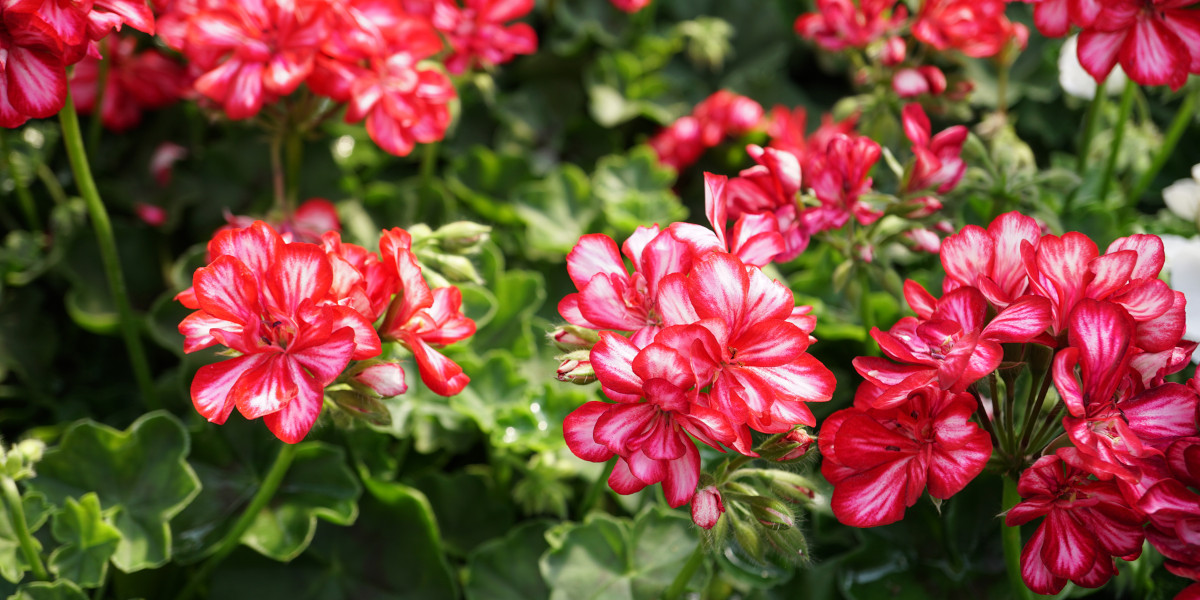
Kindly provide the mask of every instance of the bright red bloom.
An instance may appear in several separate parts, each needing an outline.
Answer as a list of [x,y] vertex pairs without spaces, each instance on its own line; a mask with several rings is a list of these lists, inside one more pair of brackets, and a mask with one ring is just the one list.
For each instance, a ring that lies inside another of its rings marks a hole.
[[[730,252],[749,265],[762,266],[786,254],[784,238],[780,234],[776,215],[772,213],[740,214],[729,237],[726,231],[728,205],[727,192],[735,185],[723,176],[705,172],[705,200],[706,214],[712,226],[711,230],[692,223],[673,223],[668,229],[671,235],[681,241],[686,242],[697,256],[710,251]],[[755,172],[755,176],[761,176],[762,185],[770,186],[774,183],[782,187],[774,190],[777,194],[786,195],[788,183],[775,181],[770,173]],[[793,199],[791,215],[795,212],[795,203]],[[779,177],[788,178],[787,173],[780,173]],[[785,159],[793,159],[785,153]],[[756,193],[750,190],[743,190],[747,193]],[[798,181],[798,170],[795,174]]]
[[914,37],[940,50],[955,49],[970,57],[981,58],[995,56],[1014,40],[1023,49],[1028,39],[1028,29],[1020,24],[1014,24],[1005,17],[1006,2],[1002,0],[926,0],[912,28]]
[[901,27],[908,17],[907,6],[892,0],[816,0],[817,12],[801,15],[794,24],[794,29],[800,36],[813,41],[826,50],[837,51],[848,47],[864,48],[872,42]]
[[379,354],[379,341],[370,322],[355,310],[326,302],[333,275],[324,251],[314,244],[288,243],[266,224],[257,222],[249,228],[219,232],[209,245],[213,261],[194,274],[194,289],[177,297],[187,306],[198,309],[180,324],[187,353],[218,344],[239,352],[241,356],[201,367],[192,383],[191,394],[196,410],[212,422],[223,423],[235,406],[248,419],[262,417],[273,433],[283,441],[296,444],[308,434],[323,405],[323,389],[338,377],[351,359],[367,359]]
[[248,2],[210,5],[191,17],[186,42],[181,49],[194,67],[203,72],[194,83],[196,90],[220,104],[230,119],[245,119],[256,115],[263,105],[293,92],[310,74],[319,48],[327,33],[325,4],[316,0],[283,1],[277,0],[256,0]]
[[924,65],[916,68],[907,68],[897,71],[893,78],[892,85],[895,92],[902,98],[913,98],[925,94],[936,96],[941,94],[947,89],[947,81],[944,73],[936,66]]
[[534,0],[464,0],[466,5],[460,8],[457,0],[437,0],[430,19],[433,25],[445,35],[453,53],[445,60],[446,67],[451,73],[460,74],[476,66],[490,67],[510,61],[517,54],[533,54],[537,46],[536,34],[527,23],[504,24],[524,16],[534,7]]
[[869,173],[882,154],[879,144],[864,136],[850,136],[835,133],[823,153],[812,157],[808,164],[809,184],[817,198],[821,201],[825,224],[821,229],[842,227],[852,214],[862,225],[869,225],[881,217],[882,213],[859,201],[861,196],[870,190],[873,182]]
[[999,216],[985,229],[969,224],[960,231],[944,240],[941,251],[941,259],[946,275],[942,289],[947,292],[962,286],[976,287],[995,308],[1004,308],[1026,293],[1029,283],[1020,251],[1025,242],[1035,246],[1041,236],[1041,228],[1035,220],[1016,212],[1010,212]]
[[[130,36],[114,37],[103,43],[109,64],[100,118],[105,126],[116,133],[128,130],[140,122],[142,111],[164,107],[180,99],[189,87],[189,80],[182,65],[153,48],[137,52],[137,38]],[[84,115],[94,112],[100,63],[100,58],[86,57],[74,67],[70,82],[72,94],[77,110]]]
[[89,33],[92,39],[99,40],[103,38],[113,30],[120,31],[123,24],[152,36],[155,32],[154,14],[144,0],[93,0],[91,10],[88,15],[89,21]]
[[1101,10],[1103,3],[1099,0],[1023,0],[1034,4],[1034,24],[1043,35],[1050,37],[1060,37],[1066,35],[1070,30],[1072,24],[1084,28],[1091,27]]
[[[1007,526],[1019,526],[1038,517],[1045,517],[1025,546],[1021,555],[1022,577],[1030,589],[1040,594],[1057,594],[1068,580],[1088,588],[1100,587],[1116,573],[1113,556],[1131,560],[1140,555],[1144,535],[1141,528],[1142,520],[1136,511],[1125,502],[1114,482],[1092,480],[1087,472],[1069,465],[1058,454],[1041,457],[1021,475],[1017,490],[1024,499],[1007,513]],[[1060,449],[1060,454],[1073,449]]]
[[627,13],[635,13],[641,10],[650,4],[652,0],[610,0],[613,6]]
[[811,135],[806,132],[807,113],[804,107],[798,107],[790,111],[785,107],[780,105],[773,108],[767,121],[767,131],[770,141],[769,147],[788,152],[796,156],[801,166],[806,172],[809,168],[808,163],[811,157],[823,154],[832,139],[838,135],[853,135],[857,120],[857,114],[835,123],[830,114],[823,115],[820,126]]
[[965,172],[966,166],[960,155],[968,133],[967,127],[960,125],[951,127],[931,137],[931,125],[927,115],[919,104],[912,103],[905,106],[902,112],[902,120],[906,136],[912,141],[915,161],[905,187],[905,191],[914,192],[934,187],[939,194],[945,194],[953,190]]
[[422,381],[432,391],[445,397],[459,393],[470,380],[460,366],[436,350],[434,346],[442,346],[467,338],[476,332],[476,322],[462,314],[462,291],[453,286],[430,289],[411,250],[411,236],[402,229],[394,228],[384,232],[380,242],[380,250],[387,273],[398,283],[399,288],[387,311],[379,331],[383,339],[397,341],[413,352]]
[[1083,67],[1099,82],[1104,81],[1118,61],[1130,79],[1144,85],[1166,85],[1178,90],[1186,81],[1189,73],[1200,73],[1200,14],[1189,6],[1196,4],[1198,0],[1110,0],[1103,3],[1093,22],[1080,33],[1078,45],[1078,56]]
[[737,136],[745,134],[759,126],[764,112],[761,105],[749,98],[724,90],[720,90],[696,105],[692,115],[683,117],[648,140],[647,144],[655,151],[661,163],[679,170],[695,162],[706,149],[717,145],[727,136]]
[[818,436],[818,442],[823,458],[821,473],[835,486],[830,505],[839,522],[856,527],[871,527],[892,523],[901,519],[907,507],[913,506],[927,487],[931,496],[944,500],[957,493],[981,472],[991,454],[992,446],[989,435],[968,420],[975,410],[977,402],[968,394],[957,394],[927,387],[912,391],[901,404],[887,410],[857,406],[832,413],[824,422]]
[[31,118],[43,118],[53,116],[64,106],[67,91],[66,64],[63,53],[64,42],[54,28],[38,13],[14,9],[12,0],[0,3],[0,126],[11,128],[19,126]]
[[806,249],[810,240],[810,233],[799,218],[797,195],[801,186],[801,168],[798,158],[790,152],[750,145],[746,150],[758,164],[742,171],[727,183],[725,202],[731,217],[739,219],[743,215],[764,215],[770,217],[782,238],[784,248],[772,259],[783,263],[792,260]]

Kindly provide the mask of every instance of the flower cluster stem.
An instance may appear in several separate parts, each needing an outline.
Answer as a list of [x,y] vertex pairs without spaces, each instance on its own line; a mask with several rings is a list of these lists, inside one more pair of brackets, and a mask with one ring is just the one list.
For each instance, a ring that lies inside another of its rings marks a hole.
[[1136,203],[1145,192],[1173,153],[1180,139],[1195,115],[1197,99],[1200,95],[1200,91],[1193,91],[1186,95],[1176,114],[1175,118],[1169,127],[1163,143],[1154,158],[1150,167],[1141,177],[1130,192],[1129,203]]
[[118,313],[120,325],[131,364],[145,405],[150,410],[160,408],[155,392],[149,365],[139,332],[139,324],[133,311],[121,269],[117,246],[110,219],[91,173],[71,92],[68,88],[64,107],[59,113],[64,142],[77,187],[86,204],[98,243],[105,273]]
[[703,564],[706,552],[703,543],[698,543],[695,549],[688,560],[667,589],[662,596],[663,600],[676,600],[681,597],[686,590],[688,584],[699,567]]
[[[1020,559],[1022,545],[1020,526],[1007,526],[1002,519],[1001,524],[1002,540],[1008,576],[1014,597],[1024,600],[1033,600],[1033,595],[1022,579]],[[1017,489],[1017,481],[1009,476],[1003,476],[1002,504],[1005,513],[1022,500]]]
[[50,576],[42,561],[37,543],[28,529],[21,496],[14,480],[9,475],[0,475],[0,485],[4,500],[7,507],[14,534],[17,538],[23,553],[35,578],[39,580],[49,580]]
[[292,463],[299,445],[294,444],[282,444],[271,467],[251,501],[232,528],[220,542],[210,557],[195,571],[177,600],[187,600],[194,596],[200,585],[211,573],[239,544],[243,536],[273,497]]
[[1117,160],[1131,111],[1135,94],[1137,89],[1137,84],[1129,78],[1122,93],[1116,125],[1115,123],[1111,150],[1107,159],[1097,196],[1098,201],[1103,202],[1112,184]]

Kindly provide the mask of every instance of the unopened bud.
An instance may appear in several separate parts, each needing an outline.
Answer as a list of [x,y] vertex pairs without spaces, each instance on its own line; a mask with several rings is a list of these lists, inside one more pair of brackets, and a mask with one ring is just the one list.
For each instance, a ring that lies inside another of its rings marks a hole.
[[599,340],[598,331],[574,325],[564,325],[556,328],[549,332],[548,336],[557,348],[563,352],[573,352],[579,350],[590,350]]
[[785,501],[810,503],[815,497],[815,484],[808,479],[798,474],[780,470],[770,470],[769,484],[771,492]]
[[405,373],[400,364],[395,362],[365,361],[356,366],[351,372],[348,379],[351,385],[361,392],[376,395],[381,398],[389,398],[403,394],[407,391]]
[[590,350],[578,350],[558,356],[560,363],[556,374],[558,380],[579,385],[585,385],[596,381],[596,375],[590,360]]
[[472,262],[464,256],[431,252],[420,253],[421,260],[427,263],[430,268],[444,275],[447,280],[454,281],[466,281],[477,283],[483,282]]
[[792,431],[782,439],[784,443],[795,446],[777,460],[783,462],[798,459],[806,455],[813,445],[816,439],[809,434],[805,429],[799,428]]
[[724,504],[720,492],[715,486],[709,486],[695,491],[691,503],[692,518],[695,524],[704,529],[711,529],[717,522],[725,511]]
[[353,390],[341,389],[326,392],[329,398],[339,407],[343,409],[343,413],[379,426],[389,425],[392,421],[390,410],[380,400],[372,395],[364,394]]
[[769,527],[776,527],[789,528],[794,525],[795,519],[791,509],[779,500],[763,496],[755,496],[748,502],[752,515],[763,525]]
[[15,480],[27,479],[35,476],[34,465],[41,460],[46,446],[43,441],[36,439],[24,439],[8,449],[5,454],[0,447],[0,452],[3,456],[3,467],[5,474]]
[[904,39],[898,36],[885,39],[881,55],[881,60],[884,65],[889,67],[898,65],[904,61],[906,57],[906,45]]
[[463,255],[478,253],[483,244],[487,242],[490,237],[491,227],[468,221],[458,221],[443,226],[438,229],[435,235],[441,239],[441,246],[446,252]]
[[769,544],[782,556],[795,565],[801,565],[808,562],[808,550],[807,541],[799,528],[792,527],[784,529],[765,529],[765,536]]

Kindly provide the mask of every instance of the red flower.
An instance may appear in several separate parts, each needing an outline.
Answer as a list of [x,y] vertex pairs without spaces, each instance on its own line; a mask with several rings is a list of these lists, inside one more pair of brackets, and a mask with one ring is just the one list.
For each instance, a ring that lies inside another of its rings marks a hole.
[[[1089,473],[1069,465],[1058,454],[1040,458],[1021,475],[1017,490],[1024,499],[1007,513],[1007,526],[1019,526],[1038,517],[1045,517],[1025,546],[1021,554],[1022,578],[1030,589],[1040,594],[1057,594],[1068,580],[1084,587],[1100,587],[1117,572],[1112,557],[1117,556],[1129,561],[1140,555],[1144,535],[1141,528],[1142,520],[1134,509],[1129,507],[1112,481],[1097,481],[1089,478]],[[1059,453],[1069,453],[1070,449],[1062,449]]]
[[389,306],[379,331],[382,339],[398,341],[414,354],[422,381],[432,391],[445,397],[459,393],[470,380],[460,366],[436,350],[434,346],[442,346],[467,338],[476,332],[475,322],[461,313],[462,297],[459,288],[451,286],[430,290],[423,277],[415,256],[411,250],[411,236],[402,229],[395,228],[384,232],[380,242],[380,249],[386,271],[399,285],[396,296]]
[[1021,259],[1021,249],[1025,242],[1035,246],[1041,236],[1041,229],[1035,220],[1016,212],[1010,212],[997,217],[986,230],[974,225],[967,225],[959,232],[946,238],[941,247],[941,259],[946,275],[943,285],[944,291],[948,292],[961,286],[976,287],[996,308],[1004,308],[1026,293],[1029,285],[1024,263]]
[[1011,23],[1005,15],[1006,2],[1002,0],[926,0],[911,30],[915,38],[940,50],[955,49],[971,57],[981,58],[995,56],[1012,41],[1024,48],[1028,38],[1028,31],[1023,25]]
[[0,126],[11,128],[19,126],[31,118],[43,118],[53,116],[62,108],[65,102],[67,87],[63,50],[64,42],[54,28],[38,13],[14,9],[11,2],[5,2],[0,7],[0,49],[6,56],[0,63]]
[[794,24],[794,29],[800,36],[814,41],[826,50],[837,51],[848,47],[865,48],[872,42],[901,27],[908,17],[907,7],[902,3],[898,4],[893,0],[816,0],[817,12],[801,15]]
[[661,163],[679,170],[693,163],[706,149],[717,145],[727,136],[737,136],[747,133],[759,125],[763,115],[762,107],[755,101],[725,90],[719,90],[696,106],[692,115],[683,117],[648,140],[647,144],[655,151]]
[[505,22],[521,18],[532,10],[534,4],[533,0],[465,0],[465,7],[459,8],[457,0],[438,0],[434,7],[431,18],[433,25],[445,35],[453,51],[445,61],[446,67],[451,73],[460,74],[475,66],[490,67],[510,61],[517,54],[533,54],[537,46],[536,34],[528,24],[520,23],[505,26]]
[[1079,36],[1078,53],[1081,65],[1099,82],[1104,81],[1118,61],[1130,79],[1144,85],[1168,85],[1173,89],[1179,89],[1186,81],[1189,73],[1200,73],[1200,16],[1195,10],[1186,8],[1195,4],[1198,0],[1111,0],[1104,3],[1094,21],[1086,26]]
[[953,190],[965,172],[966,164],[961,158],[962,147],[968,135],[967,127],[960,125],[951,127],[932,136],[930,121],[920,105],[915,103],[906,105],[902,112],[905,133],[912,143],[915,160],[910,176],[904,189],[910,193],[935,187],[938,194],[945,194]]
[[863,136],[849,136],[835,133],[822,154],[814,155],[808,164],[809,183],[822,206],[826,222],[822,228],[840,228],[853,214],[860,224],[868,225],[881,218],[882,212],[870,208],[859,200],[861,196],[869,191],[873,182],[869,173],[881,155],[881,148],[875,141]]
[[790,152],[750,145],[746,150],[758,164],[740,172],[739,176],[730,180],[726,189],[725,203],[731,217],[738,218],[744,215],[762,215],[769,216],[782,238],[783,246],[772,260],[786,262],[795,258],[807,248],[810,238],[810,233],[799,218],[797,195],[801,186],[801,168],[798,158]]
[[641,10],[646,6],[650,4],[652,0],[610,0],[613,6],[627,13],[635,13]]
[[897,71],[893,78],[892,85],[894,90],[902,98],[913,98],[925,94],[936,96],[941,94],[947,89],[947,83],[945,75],[938,67],[930,65],[925,65],[915,68],[907,68]]
[[912,391],[901,405],[888,409],[856,407],[837,411],[826,419],[817,438],[824,459],[821,472],[834,487],[830,506],[840,522],[857,527],[870,527],[892,523],[901,519],[907,507],[914,505],[928,485],[930,496],[944,500],[954,495],[981,472],[992,451],[991,440],[987,433],[968,420],[976,408],[976,401],[968,394],[956,394],[927,387]]
[[[137,53],[137,38],[130,36],[109,38],[105,48],[109,64],[101,112],[102,123],[113,132],[122,132],[138,124],[143,110],[161,108],[178,100],[190,86],[184,67],[153,48]],[[95,109],[100,58],[86,57],[75,66],[69,83],[77,110],[83,114],[91,114]]]
[[1103,5],[1100,0],[1023,0],[1034,4],[1034,24],[1043,35],[1050,37],[1061,37],[1068,33],[1072,24],[1085,28],[1089,27],[1093,24]]
[[333,276],[324,251],[314,244],[285,243],[278,233],[260,221],[249,228],[221,232],[209,243],[213,261],[194,274],[194,293],[179,295],[184,304],[197,309],[178,326],[186,338],[184,351],[191,352],[218,344],[239,352],[241,356],[201,367],[192,383],[191,394],[196,409],[211,422],[223,423],[235,406],[248,419],[262,417],[272,432],[284,442],[295,443],[306,437],[322,408],[324,388],[338,377],[351,359],[367,359],[379,354],[378,339],[370,322],[355,310],[325,302]]
[[[690,223],[674,223],[667,229],[673,237],[688,244],[697,256],[710,251],[730,252],[749,265],[762,266],[786,254],[784,240],[779,231],[783,218],[778,219],[775,213],[740,214],[729,236],[726,231],[728,204],[726,190],[735,186],[724,177],[705,172],[705,200],[706,214],[713,229]],[[776,182],[772,174],[755,171],[752,177],[758,177],[763,186],[779,185],[773,192],[783,195],[790,184],[786,182]],[[795,213],[795,200],[792,200],[790,215]],[[779,177],[790,179],[788,174],[780,172]],[[747,193],[762,193],[755,190],[743,190]],[[795,160],[784,152],[784,158]],[[798,184],[798,169],[794,174]],[[787,212],[786,207],[781,207],[781,211]],[[788,166],[780,165],[785,171]],[[786,259],[794,258],[793,254]]]

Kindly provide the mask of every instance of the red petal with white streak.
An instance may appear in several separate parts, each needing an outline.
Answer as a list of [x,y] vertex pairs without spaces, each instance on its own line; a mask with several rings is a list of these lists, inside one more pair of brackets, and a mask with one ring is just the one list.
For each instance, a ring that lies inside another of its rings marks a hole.
[[1123,250],[1130,250],[1135,252],[1137,256],[1136,264],[1129,278],[1134,279],[1157,278],[1165,262],[1165,252],[1162,240],[1157,235],[1141,234],[1136,234],[1118,239],[1111,243],[1105,254],[1111,254]]
[[590,360],[605,394],[617,401],[634,401],[641,397],[643,380],[633,372],[632,364],[638,353],[638,349],[626,338],[610,332],[600,332],[600,340],[590,351]]
[[647,324],[644,307],[626,301],[629,283],[626,276],[618,276],[598,274],[580,292],[578,303],[581,314],[590,322],[604,328],[628,331],[633,331]]
[[5,71],[8,98],[13,108],[29,117],[42,118],[53,116],[65,105],[67,82],[63,62],[48,49],[14,45],[8,48],[8,56]]
[[626,495],[635,493],[643,489],[646,485],[646,483],[637,478],[630,470],[628,464],[624,458],[619,458],[615,464],[607,480],[610,487],[615,491],[620,494]]
[[589,234],[582,236],[566,258],[568,272],[577,289],[584,289],[595,275],[602,273],[624,277],[628,276],[625,265],[621,258],[615,241],[606,235],[600,234]]
[[282,441],[293,445],[303,440],[311,429],[319,415],[323,405],[323,386],[317,385],[310,381],[300,382],[298,395],[278,411],[265,415],[263,419],[267,427]]
[[256,221],[248,228],[219,231],[208,244],[208,253],[213,260],[220,256],[227,255],[240,260],[257,277],[262,277],[274,264],[276,255],[284,243],[281,237],[272,227],[261,221]]
[[745,366],[768,367],[778,366],[795,361],[809,346],[808,335],[787,321],[779,320],[766,320],[754,324],[747,329],[737,338],[729,342],[730,346],[736,350],[736,360]]
[[1195,10],[1170,10],[1164,12],[1163,22],[1180,40],[1186,48],[1189,59],[1188,70],[1192,73],[1200,73],[1200,17]]
[[190,314],[182,321],[178,327],[179,332],[185,336],[184,347],[185,353],[191,353],[211,346],[217,343],[211,333],[214,329],[227,331],[233,334],[238,334],[242,332],[242,324],[215,317],[205,311],[199,310]]
[[910,279],[905,281],[903,290],[906,300],[914,312],[922,319],[929,319],[933,314],[937,306],[937,300],[920,284]]
[[1039,297],[1027,297],[1002,311],[984,328],[982,337],[1002,343],[1024,343],[1043,333],[1050,325],[1052,318],[1051,305],[1047,299]]
[[701,320],[692,304],[687,291],[687,276],[681,273],[665,276],[660,283],[657,297],[655,303],[657,312],[662,319],[665,326],[689,324]]
[[1119,57],[1121,64],[1129,78],[1144,85],[1169,85],[1177,89],[1187,77],[1187,70],[1190,64],[1190,57],[1176,36],[1158,17],[1140,18],[1129,32],[1120,49]]
[[337,378],[348,364],[355,350],[355,337],[357,332],[351,327],[344,326],[333,331],[327,338],[314,340],[314,345],[301,346],[299,337],[288,351],[290,356],[311,372],[322,386],[327,385]]
[[726,233],[726,210],[725,187],[728,180],[726,176],[704,172],[705,194],[705,205],[706,215],[710,223],[722,249],[727,248]]
[[724,320],[732,328],[741,322],[746,308],[746,298],[750,282],[743,264],[731,255],[723,253],[711,253],[694,265],[688,280],[689,295],[698,314],[703,318],[716,318]]
[[1058,576],[1070,579],[1082,577],[1090,571],[1097,559],[1094,539],[1073,517],[1070,510],[1056,509],[1048,513],[1041,527],[1045,529],[1045,539],[1041,553],[1042,560],[1050,572]]
[[696,382],[689,361],[677,351],[663,344],[653,343],[642,349],[635,358],[632,364],[632,370],[639,379],[646,382],[653,379],[660,379],[668,381],[677,388],[688,389],[694,386]]
[[322,385],[301,368],[301,364],[287,354],[276,352],[265,353],[266,359],[244,373],[230,391],[230,396],[243,416],[249,419],[258,418],[276,411],[299,396],[301,387],[323,389]]
[[1174,300],[1170,308],[1161,315],[1148,321],[1137,323],[1135,345],[1147,352],[1161,352],[1173,349],[1183,336],[1186,330],[1186,297],[1182,292],[1173,291]]
[[332,271],[324,250],[316,244],[302,243],[292,243],[282,247],[276,255],[276,261],[267,277],[267,289],[272,307],[294,315],[303,301],[308,300],[315,302],[323,300],[328,292],[332,281]]
[[431,391],[442,396],[454,396],[463,390],[470,380],[459,365],[436,350],[420,339],[406,333],[399,338],[414,354],[422,381]]
[[95,0],[93,7],[92,18],[102,10],[117,14],[123,23],[146,34],[151,35],[155,34],[155,27],[154,16],[150,8],[144,0]]
[[940,254],[947,278],[964,285],[974,285],[977,277],[990,272],[994,258],[994,241],[985,229],[969,224],[959,232],[946,238],[942,243]]
[[1088,297],[1099,299],[1104,299],[1116,289],[1127,283],[1137,263],[1137,256],[1135,252],[1126,250],[1107,254],[1092,260],[1088,266],[1088,270],[1094,274],[1094,278],[1088,283],[1087,290]]
[[1092,29],[1087,29],[1080,33],[1078,41],[1078,57],[1081,64],[1088,73],[1099,82],[1103,82],[1108,76],[1116,64],[1120,50],[1129,32],[1123,30],[1114,32],[1103,32]]
[[1065,35],[1069,32],[1071,24],[1067,0],[1044,0],[1034,6],[1034,24],[1041,33],[1048,37],[1060,37]]
[[234,358],[203,366],[197,372],[190,386],[190,393],[196,410],[210,422],[221,424],[225,422],[235,405],[234,400],[230,395],[230,391],[242,375],[247,371],[258,366],[268,358],[268,354],[254,354]]
[[1053,379],[1057,390],[1071,415],[1082,418],[1086,413],[1082,389],[1075,374],[1075,368],[1078,364],[1079,350],[1073,347],[1067,347],[1058,352],[1053,361]]
[[1181,384],[1175,383],[1167,383],[1142,393],[1128,401],[1122,402],[1118,405],[1133,432],[1144,441],[1170,440],[1195,435],[1197,431],[1197,407],[1200,400],[1195,391]]
[[252,272],[241,262],[231,256],[220,256],[209,265],[197,270],[193,277],[196,296],[202,309],[215,318],[242,324],[256,324],[260,310],[258,296],[258,285]]
[[831,500],[831,508],[840,522],[853,527],[872,527],[893,523],[902,519],[906,508],[904,500],[909,484],[907,467],[911,457],[883,464],[844,479],[835,485]]
[[[753,373],[775,389],[778,395],[804,402],[822,402],[831,399],[836,381],[831,371],[815,358],[805,353],[792,363],[775,367],[743,367],[743,370]],[[816,423],[804,422],[805,425],[814,426]]]
[[1023,581],[1033,591],[1039,594],[1048,595],[1057,594],[1066,584],[1066,578],[1056,576],[1048,570],[1041,557],[1046,537],[1045,526],[1039,526],[1024,547],[1021,554],[1021,573]]
[[605,462],[614,455],[605,445],[596,442],[594,438],[594,432],[596,428],[596,421],[610,409],[613,405],[597,401],[592,401],[586,403],[568,415],[563,422],[564,439],[570,450],[579,458],[592,462]]
[[793,294],[787,286],[770,278],[758,269],[748,269],[749,284],[746,293],[744,306],[746,310],[743,319],[743,323],[753,323],[769,319],[779,319],[788,320],[796,306]]
[[683,456],[676,460],[669,461],[665,478],[662,483],[665,497],[672,508],[676,508],[685,504],[690,500],[695,491],[699,478],[700,457],[695,445],[689,441],[685,445],[685,452]]
[[1124,307],[1131,317],[1138,321],[1145,321],[1156,318],[1168,311],[1175,302],[1175,294],[1166,283],[1161,280],[1154,278],[1131,285],[1113,296],[1109,299]]
[[1080,366],[1085,398],[1090,401],[1104,402],[1111,398],[1121,377],[1125,375],[1126,363],[1133,331],[1133,323],[1126,311],[1116,304],[1085,299],[1079,302],[1070,317],[1070,345],[1080,350]]
[[[612,405],[610,409],[598,418],[593,435],[596,442],[604,445],[613,452],[625,456],[632,450],[627,446],[630,439],[640,436],[650,423],[661,412],[657,406],[646,403]],[[652,483],[658,480],[651,481],[642,479],[648,483]]]

